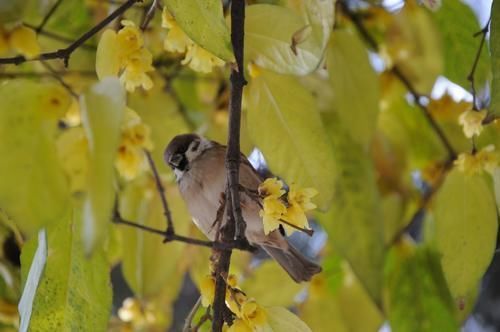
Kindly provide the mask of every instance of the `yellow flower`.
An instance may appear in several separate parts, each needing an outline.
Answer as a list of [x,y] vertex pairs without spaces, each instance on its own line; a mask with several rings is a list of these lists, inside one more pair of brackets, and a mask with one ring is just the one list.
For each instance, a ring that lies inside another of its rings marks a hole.
[[253,331],[258,331],[268,325],[267,315],[264,309],[260,306],[253,300],[250,300],[242,304],[241,317]]
[[33,58],[40,54],[40,47],[37,40],[37,36],[34,30],[24,26],[18,26],[11,31],[8,39],[10,47],[11,48],[24,56],[29,59]]
[[253,332],[254,330],[250,327],[248,323],[242,319],[236,319],[233,323],[227,330],[227,332]]
[[478,111],[470,110],[461,114],[459,118],[459,124],[463,126],[464,135],[468,138],[472,138],[474,135],[479,136],[483,128],[482,121],[484,120],[487,114],[486,110]]
[[148,90],[153,87],[153,81],[146,73],[154,70],[152,65],[153,59],[151,52],[144,47],[144,43],[142,35],[139,29],[135,26],[133,22],[125,20],[121,23],[125,26],[117,33],[107,29],[102,35],[98,47],[96,57],[96,71],[99,79],[108,76],[116,76],[120,74],[120,81],[127,91],[132,92],[138,87]]
[[205,73],[210,73],[213,67],[219,67],[224,65],[224,61],[215,56],[198,45],[193,43],[187,47],[187,52],[184,59],[180,62],[184,65],[188,64],[189,67],[195,71]]
[[135,25],[132,21],[126,20],[121,21],[123,28],[118,31],[117,36],[117,42],[120,53],[121,58],[126,61],[129,56],[143,48],[144,42],[141,32]]
[[[311,202],[311,198],[318,194],[317,190],[310,188],[306,188],[300,189],[292,184],[288,193],[287,198],[289,205],[285,214],[283,215],[282,219],[295,226],[299,228],[305,229],[309,229],[309,225],[305,212],[315,209],[316,205]],[[298,230],[288,225],[284,224],[284,227],[288,235]]]
[[311,198],[312,198],[318,194],[317,190],[313,188],[308,188],[298,189],[293,183],[290,187],[290,190],[288,194],[288,202],[292,205],[298,205],[304,212],[315,209],[316,205],[311,202]]
[[167,36],[164,41],[164,48],[166,51],[173,52],[182,53],[186,52],[185,57],[181,62],[183,65],[187,65],[192,69],[199,72],[207,73],[211,72],[214,66],[223,66],[225,62],[193,42],[179,26],[166,7],[164,7],[162,14],[162,27],[169,29]]
[[239,317],[241,316],[242,305],[249,299],[247,297],[243,292],[239,291],[232,291],[228,289],[226,293],[225,300],[226,304],[230,310],[234,313]]
[[264,232],[266,235],[278,228],[281,222],[280,220],[287,211],[287,209],[283,202],[278,197],[274,196],[268,196],[263,201],[263,208],[260,212],[260,215],[263,219]]
[[121,175],[128,180],[135,178],[140,172],[146,170],[148,167],[143,149],[151,150],[154,147],[150,137],[150,128],[142,122],[139,116],[134,111],[127,107],[123,122],[120,145],[118,151],[118,157],[115,163],[115,165]]
[[214,300],[215,288],[215,281],[213,277],[207,275],[201,280],[200,284],[201,302],[203,307],[206,307],[211,306]]
[[267,178],[264,182],[259,185],[258,189],[259,195],[264,196],[277,198],[282,196],[285,192],[286,191],[282,189],[283,187],[283,183],[282,181],[277,179],[278,178]]
[[498,157],[494,150],[494,145],[490,145],[475,154],[461,153],[458,158],[454,163],[460,171],[465,173],[468,175],[478,174],[483,171],[487,171],[491,174],[499,164]]

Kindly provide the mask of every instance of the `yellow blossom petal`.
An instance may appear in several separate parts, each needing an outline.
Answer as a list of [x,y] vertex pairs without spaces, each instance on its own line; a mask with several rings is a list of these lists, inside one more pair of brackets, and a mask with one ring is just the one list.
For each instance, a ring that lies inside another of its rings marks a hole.
[[482,121],[484,120],[487,114],[486,110],[478,111],[470,110],[461,114],[459,118],[459,124],[463,126],[463,130],[466,137],[471,138],[475,135],[478,136],[483,129]]
[[108,76],[117,76],[120,70],[121,57],[117,40],[117,35],[114,30],[107,29],[102,34],[97,47],[96,58],[96,70],[97,76],[100,80]]
[[269,197],[277,197],[275,198],[282,196],[285,192],[283,189],[283,183],[282,181],[277,179],[278,178],[269,178],[259,185],[258,189],[259,195]]
[[206,307],[211,306],[214,300],[215,288],[215,280],[210,276],[206,276],[201,280],[200,284],[201,302],[203,307]]
[[142,33],[135,25],[132,21],[124,20],[121,22],[124,27],[118,31],[117,36],[117,41],[121,58],[125,59],[133,53],[139,51],[143,47],[144,43]]
[[186,52],[188,46],[193,44],[192,40],[191,40],[177,24],[174,24],[170,29],[164,41],[164,48],[166,51],[173,52],[182,53]]
[[37,36],[34,30],[24,26],[20,26],[13,29],[10,33],[9,37],[9,41],[10,47],[27,58],[30,59],[35,57],[40,54],[40,47],[37,40]]
[[194,44],[189,45],[184,59],[181,63],[185,65],[186,64],[195,71],[205,73],[210,73],[213,67],[220,66],[224,66],[225,62],[204,49],[198,45],[193,43]]
[[311,198],[312,198],[318,194],[317,190],[313,188],[299,188],[293,184],[290,186],[290,190],[288,194],[288,202],[292,205],[296,204],[305,212],[316,208],[316,205],[311,202]]
[[147,168],[144,157],[144,153],[141,149],[134,146],[122,144],[118,150],[118,156],[115,162],[116,167],[121,176],[128,180],[134,179],[139,173]]
[[475,154],[461,153],[455,161],[454,163],[460,171],[468,175],[478,174],[484,171],[491,173],[498,167],[499,162],[497,154],[494,151],[494,145],[490,145]]
[[225,300],[226,304],[230,310],[234,313],[239,317],[242,317],[242,313],[241,310],[243,305],[248,299],[244,293],[236,291],[233,291],[227,290]]
[[254,331],[249,325],[247,322],[241,319],[236,319],[233,323],[227,330],[227,332],[252,332]]
[[243,318],[247,323],[253,330],[258,330],[262,328],[268,324],[267,317],[265,310],[260,306],[253,300],[243,303],[241,311]]
[[[282,219],[295,226],[302,229],[309,229],[308,221],[303,209],[297,204],[291,204],[287,209],[286,213],[282,217]],[[296,231],[298,230],[288,225],[284,224],[283,225],[288,235]]]
[[264,232],[266,235],[278,228],[280,224],[280,220],[286,212],[287,210],[283,202],[277,197],[273,196],[268,196],[263,201],[263,208],[260,212],[260,215],[263,219]]

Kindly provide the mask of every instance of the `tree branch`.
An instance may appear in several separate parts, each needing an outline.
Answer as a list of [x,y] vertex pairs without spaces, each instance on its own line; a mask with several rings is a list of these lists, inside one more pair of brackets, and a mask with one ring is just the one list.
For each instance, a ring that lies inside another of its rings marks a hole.
[[161,9],[161,5],[158,0],[152,0],[152,2],[150,6],[147,10],[146,15],[145,13],[144,19],[140,27],[140,28],[142,31],[146,30],[149,24],[149,23],[153,18],[157,9]]
[[[245,222],[242,217],[239,192],[240,139],[241,105],[243,87],[246,83],[244,76],[243,58],[244,42],[245,0],[233,0],[231,4],[231,40],[236,61],[236,65],[233,65],[230,78],[231,84],[231,96],[229,106],[229,123],[226,162],[227,175],[226,204],[227,223],[222,229],[222,242],[232,241],[236,235],[237,240],[241,240],[245,241]],[[213,308],[212,332],[221,332],[224,322],[226,286],[225,277],[226,279],[230,265],[231,251],[227,251],[221,252],[215,251],[213,256],[217,258],[215,267],[216,285]]]
[[48,22],[59,6],[62,2],[62,0],[57,0],[47,13],[43,18],[41,23],[35,28],[36,33],[40,33]]
[[474,59],[472,67],[470,72],[467,78],[471,85],[471,91],[473,98],[473,102],[472,102],[474,110],[479,110],[477,103],[477,96],[475,84],[475,77],[474,77],[483,47],[485,43],[486,37],[489,30],[489,25],[491,21],[491,15],[485,26],[478,32],[474,34],[474,37],[477,37],[478,35],[482,35],[480,43]]
[[119,7],[107,17],[68,46],[68,47],[51,52],[40,54],[37,58],[27,59],[22,55],[6,58],[0,58],[0,65],[5,64],[13,64],[18,65],[25,62],[30,61],[50,60],[57,59],[62,59],[66,68],[68,65],[69,59],[72,53],[103,28],[115,19],[121,15],[128,9],[138,2],[143,0],[128,0]]
[[[425,105],[422,103],[421,96],[416,90],[409,79],[405,76],[400,68],[396,64],[392,69],[392,73],[400,80],[414,98],[417,105],[422,111],[427,121],[441,141],[447,151],[450,160],[456,159],[456,153],[450,142]],[[377,52],[379,51],[379,47],[376,41],[370,34],[364,25],[361,18],[349,8],[345,1],[340,1],[340,5],[343,11],[353,23],[363,38],[372,49]]]
[[157,189],[162,203],[164,214],[166,218],[167,223],[166,234],[175,234],[175,231],[173,221],[171,214],[165,194],[165,190],[163,186],[158,172],[151,155],[149,151],[144,150],[146,156],[150,167],[152,171]]

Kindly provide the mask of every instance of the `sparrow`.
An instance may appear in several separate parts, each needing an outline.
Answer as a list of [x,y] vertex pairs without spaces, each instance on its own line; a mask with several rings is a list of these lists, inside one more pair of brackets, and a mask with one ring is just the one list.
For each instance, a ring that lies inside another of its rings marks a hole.
[[[210,140],[196,134],[182,134],[173,138],[164,151],[164,161],[173,169],[180,192],[196,225],[210,240],[215,241],[218,227],[214,225],[221,203],[221,199],[226,187],[226,173],[225,164],[226,146]],[[289,243],[286,237],[281,234],[279,230],[273,231],[266,235],[264,231],[262,219],[259,214],[261,207],[254,197],[249,194],[256,191],[263,180],[244,155],[241,153],[239,177],[240,185],[247,190],[241,191],[240,196],[242,215],[246,225],[245,235],[250,244],[263,248],[290,276],[296,282],[309,281],[313,276],[321,271],[321,267],[307,258]],[[225,225],[226,217],[224,213],[220,226]]]

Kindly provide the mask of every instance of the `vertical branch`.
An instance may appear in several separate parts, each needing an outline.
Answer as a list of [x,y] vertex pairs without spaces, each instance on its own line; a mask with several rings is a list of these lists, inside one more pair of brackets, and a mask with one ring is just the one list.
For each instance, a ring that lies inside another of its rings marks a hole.
[[[244,76],[243,60],[244,40],[245,0],[233,0],[231,6],[231,39],[236,61],[236,65],[232,67],[230,80],[231,82],[231,96],[229,106],[229,121],[228,144],[226,157],[227,183],[226,195],[227,201],[226,205],[227,221],[226,225],[222,228],[222,242],[232,241],[236,236],[238,240],[244,239],[245,227],[245,223],[242,216],[239,193],[240,138],[241,106],[242,94],[243,88],[246,83]],[[231,256],[232,252],[230,251],[215,251],[216,263],[215,269],[216,285],[213,307],[213,311],[212,332],[221,332],[224,322],[226,285],[225,280],[229,270]]]

